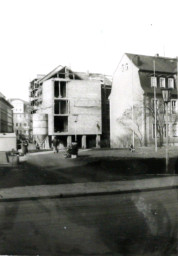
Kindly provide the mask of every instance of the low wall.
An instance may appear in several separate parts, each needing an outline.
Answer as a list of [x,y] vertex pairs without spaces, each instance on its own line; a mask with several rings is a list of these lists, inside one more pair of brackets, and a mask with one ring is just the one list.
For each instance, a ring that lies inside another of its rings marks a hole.
[[0,151],[12,151],[10,150],[15,149],[16,151],[17,145],[16,137],[15,133],[0,133]]

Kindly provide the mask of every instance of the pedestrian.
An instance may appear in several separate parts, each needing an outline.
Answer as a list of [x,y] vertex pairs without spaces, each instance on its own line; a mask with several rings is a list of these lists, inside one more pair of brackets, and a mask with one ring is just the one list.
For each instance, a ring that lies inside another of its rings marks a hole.
[[57,136],[55,136],[52,142],[53,146],[53,151],[54,153],[58,153],[58,149],[59,141],[57,138]]
[[26,139],[23,144],[24,146],[24,154],[27,154],[28,152],[28,141]]
[[21,143],[22,154],[25,155],[26,155],[27,152],[28,154],[28,142],[24,140],[22,140]]

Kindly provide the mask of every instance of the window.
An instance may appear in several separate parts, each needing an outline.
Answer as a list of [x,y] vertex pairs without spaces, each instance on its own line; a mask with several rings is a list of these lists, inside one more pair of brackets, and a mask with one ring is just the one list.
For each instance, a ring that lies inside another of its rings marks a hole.
[[165,78],[161,77],[160,76],[159,82],[160,88],[165,88],[166,87]]
[[168,78],[168,88],[173,89],[174,89],[174,79],[172,78]]
[[59,81],[54,81],[54,95],[55,97],[59,97]]
[[151,87],[155,88],[154,87],[156,88],[157,86],[157,78],[155,77],[151,77]]
[[55,133],[66,132],[68,131],[68,117],[66,116],[54,116],[54,131]]
[[125,66],[125,70],[128,70],[128,63],[126,63]]
[[[153,124],[152,129],[152,138],[155,138],[155,124]],[[158,123],[157,125],[157,129],[156,134],[157,132],[157,137],[159,137],[158,128]]]
[[171,112],[172,114],[176,114],[177,110],[177,100],[171,100]]
[[16,127],[18,127],[18,123],[16,123]]
[[55,103],[54,106],[54,113],[57,114],[68,114],[69,110],[68,109],[68,101],[66,100],[55,100],[54,103]]
[[172,126],[172,133],[173,137],[178,137],[178,123],[174,123]]
[[64,81],[58,82],[60,81],[54,81],[54,97],[57,98],[61,97],[64,98],[66,97],[66,82]]
[[122,64],[122,72],[124,72],[124,64]]
[[64,98],[65,96],[66,98],[66,82],[65,81],[61,81],[60,84],[60,96]]
[[159,100],[157,98],[155,101],[153,97],[151,100],[152,109],[153,107],[154,109],[155,103],[156,101],[156,108],[159,107]]
[[[164,124],[164,137],[166,137],[166,124]],[[168,137],[169,135],[169,123],[168,125]]]

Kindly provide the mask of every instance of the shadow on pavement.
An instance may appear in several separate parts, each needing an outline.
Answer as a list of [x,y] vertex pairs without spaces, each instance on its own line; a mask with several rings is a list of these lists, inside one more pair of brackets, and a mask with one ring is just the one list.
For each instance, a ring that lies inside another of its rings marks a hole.
[[[80,157],[76,159],[57,159],[57,162],[51,161],[45,156],[43,156],[47,158],[45,163],[41,164],[44,161],[36,158],[36,165],[32,160],[25,162],[20,163],[20,165],[13,168],[0,168],[0,188],[19,186],[38,185],[68,184],[72,183],[109,181],[126,180],[142,179],[144,178],[165,175],[165,159],[142,159],[144,158],[137,159],[95,158],[90,158]],[[174,159],[174,161],[170,162],[172,165],[172,174],[178,163],[178,161]]]

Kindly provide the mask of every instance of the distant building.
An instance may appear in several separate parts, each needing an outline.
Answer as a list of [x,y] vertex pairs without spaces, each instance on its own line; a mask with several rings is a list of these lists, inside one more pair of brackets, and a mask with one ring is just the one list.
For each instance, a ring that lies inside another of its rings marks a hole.
[[13,106],[6,100],[4,95],[1,92],[0,94],[0,151],[8,151],[12,149],[16,149],[16,137],[14,133],[13,132],[13,114],[12,110]]
[[30,82],[30,100],[32,108],[33,120],[33,134],[37,141],[51,145],[50,144],[54,136],[57,136],[64,145],[64,146],[68,145],[76,139],[80,147],[84,148],[89,147],[100,147],[101,145],[108,146],[109,140],[109,103],[108,99],[111,89],[111,81],[106,76],[99,74],[94,74],[74,72],[67,67],[59,66],[58,67],[45,76],[38,77]]
[[[123,56],[113,76],[113,82],[112,91],[110,97],[110,109],[111,147],[115,148],[122,147],[127,147],[132,143],[134,139],[136,146],[145,145],[154,145],[155,141],[155,126],[157,126],[156,130],[158,143],[165,142],[166,132],[165,107],[163,101],[162,94],[160,86],[163,85],[167,88],[171,86],[173,90],[172,91],[171,100],[169,104],[169,128],[168,130],[169,142],[176,145],[178,142],[178,117],[177,82],[177,59],[173,58],[167,58],[158,56],[146,56],[126,53]],[[154,112],[154,89],[152,85],[153,80],[157,86],[155,90],[156,96],[156,107],[157,119],[155,125]]]
[[18,137],[23,137],[29,139],[31,139],[30,138],[32,131],[32,127],[31,110],[30,103],[21,99],[17,98],[13,98],[8,100],[13,105],[13,109],[14,127],[14,131]]

